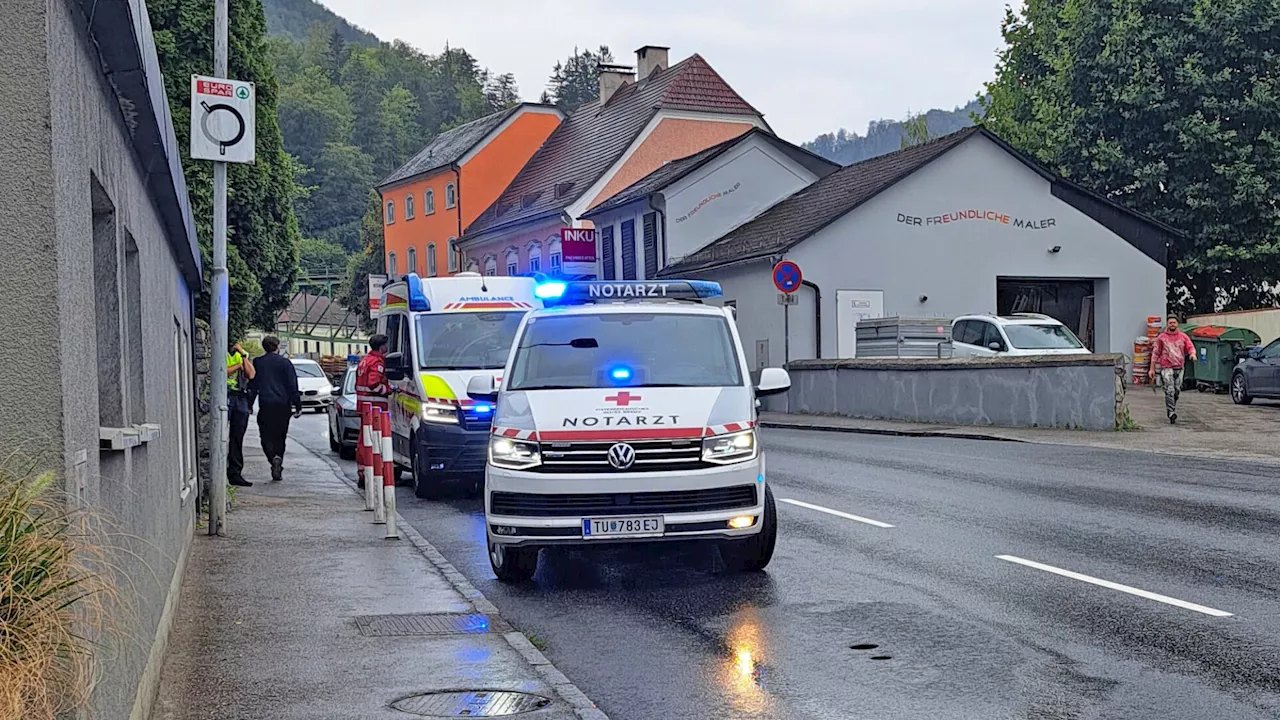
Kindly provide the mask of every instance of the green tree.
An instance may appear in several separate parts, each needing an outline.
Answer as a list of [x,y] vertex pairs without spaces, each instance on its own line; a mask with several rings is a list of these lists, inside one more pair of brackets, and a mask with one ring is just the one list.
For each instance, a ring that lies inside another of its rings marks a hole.
[[516,80],[514,74],[506,73],[487,79],[484,90],[487,105],[489,110],[495,112],[513,107],[521,102]]
[[396,86],[387,91],[378,106],[379,137],[375,152],[375,162],[377,167],[387,170],[396,167],[421,149],[422,136],[417,120],[419,109],[416,98],[410,91],[400,86]]
[[553,103],[566,113],[572,112],[583,105],[596,99],[599,94],[598,78],[600,65],[612,64],[615,60],[608,46],[601,45],[596,52],[574,48],[574,53],[562,63],[557,61],[550,78],[548,88],[542,97],[544,102]]
[[352,252],[361,248],[358,228],[351,227],[353,219],[358,219],[364,212],[367,194],[376,181],[373,158],[356,146],[342,143],[330,143],[325,146],[308,177],[313,184],[308,191],[308,196],[301,205],[305,222],[302,229],[310,237],[322,236]]
[[1197,312],[1273,305],[1280,276],[1280,211],[1274,200],[1280,189],[1280,139],[1275,126],[1280,113],[1280,54],[1276,53],[1280,27],[1280,5],[1242,0],[1187,0],[1183,2],[1103,2],[1099,0],[1028,0],[1023,11],[1008,11],[1002,27],[1005,42],[986,104],[987,125],[1016,146],[1073,180],[1182,230],[1186,235],[1169,249],[1169,301],[1176,310]]
[[323,69],[316,66],[308,66],[290,83],[282,88],[279,109],[279,120],[282,133],[288,140],[288,151],[307,165],[313,165],[326,145],[334,143],[347,143],[351,136],[355,119],[355,112],[350,99],[342,88],[334,86]]
[[[229,169],[228,218],[229,235],[230,337],[241,337],[248,327],[272,328],[279,312],[287,305],[294,285],[300,235],[292,204],[296,194],[293,175],[294,164],[285,152],[277,118],[278,88],[265,37],[266,27],[261,0],[229,0],[229,75],[237,79],[256,83],[256,164],[232,164]],[[189,144],[190,76],[209,73],[212,69],[213,0],[152,0],[148,4],[150,20],[173,114],[179,147]],[[212,168],[210,162],[189,160],[184,153],[183,164],[207,273],[211,269],[212,215]],[[208,316],[209,298],[207,281],[197,313]]]
[[345,307],[358,314],[362,324],[366,330],[371,330],[373,325],[368,306],[369,283],[368,279],[370,275],[379,275],[385,272],[384,258],[385,246],[381,199],[377,192],[370,192],[367,198],[366,210],[361,220],[360,238],[363,250],[349,258],[347,272],[342,301]]
[[913,115],[909,115],[907,120],[902,123],[902,137],[900,143],[900,148],[906,148],[928,142],[931,138],[928,123],[928,116],[922,113],[918,113]]
[[340,246],[321,239],[305,238],[300,243],[299,263],[304,272],[313,273],[320,273],[326,271],[332,271],[345,272],[348,264],[348,252]]

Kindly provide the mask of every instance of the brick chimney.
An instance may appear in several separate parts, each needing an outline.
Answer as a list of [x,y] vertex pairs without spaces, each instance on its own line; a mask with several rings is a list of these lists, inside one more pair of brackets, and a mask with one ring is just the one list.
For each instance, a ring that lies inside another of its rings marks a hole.
[[600,64],[599,69],[599,95],[601,106],[607,104],[610,98],[622,87],[626,84],[634,81],[634,71],[630,66]]
[[641,81],[645,80],[656,70],[664,70],[668,68],[668,47],[647,45],[636,50],[637,62],[637,79]]

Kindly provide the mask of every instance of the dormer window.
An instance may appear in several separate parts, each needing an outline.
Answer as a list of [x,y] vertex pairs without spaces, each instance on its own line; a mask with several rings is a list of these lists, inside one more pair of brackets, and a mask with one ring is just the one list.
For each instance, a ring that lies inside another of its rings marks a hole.
[[558,183],[555,187],[555,194],[557,199],[567,196],[575,184],[574,182],[568,182],[564,183]]

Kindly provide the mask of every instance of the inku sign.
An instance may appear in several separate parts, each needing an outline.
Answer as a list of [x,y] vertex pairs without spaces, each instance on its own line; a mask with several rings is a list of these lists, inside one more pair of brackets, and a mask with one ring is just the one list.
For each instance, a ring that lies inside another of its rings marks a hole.
[[994,210],[966,209],[935,216],[921,217],[898,213],[897,218],[898,223],[914,227],[931,227],[963,222],[989,222],[1026,230],[1044,230],[1056,227],[1056,218],[1031,219],[1021,218]]
[[597,252],[596,237],[596,230],[590,229],[561,228],[561,252],[563,273],[570,276],[581,275],[594,275],[596,271]]

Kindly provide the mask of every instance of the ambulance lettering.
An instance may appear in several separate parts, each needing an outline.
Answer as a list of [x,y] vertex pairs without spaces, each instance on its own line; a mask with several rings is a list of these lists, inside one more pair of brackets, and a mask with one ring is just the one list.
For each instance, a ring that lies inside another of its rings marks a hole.
[[510,302],[514,302],[515,298],[512,296],[468,296],[459,298],[458,302],[497,302],[501,301]]
[[569,418],[563,418],[562,428],[578,427],[609,427],[662,426],[679,427],[679,415],[623,415],[616,416]]

